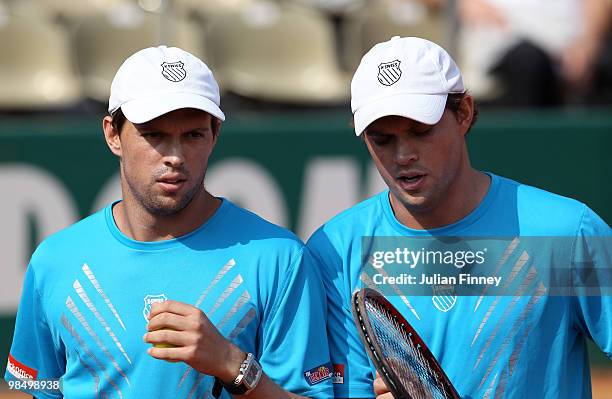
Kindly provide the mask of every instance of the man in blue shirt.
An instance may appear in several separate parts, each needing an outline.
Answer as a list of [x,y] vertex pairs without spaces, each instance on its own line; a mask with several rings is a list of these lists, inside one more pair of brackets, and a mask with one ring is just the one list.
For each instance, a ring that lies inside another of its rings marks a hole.
[[[376,378],[351,316],[351,295],[364,285],[378,289],[397,307],[425,341],[463,398],[574,398],[590,396],[590,378],[585,338],[591,338],[608,356],[612,356],[612,298],[610,294],[611,228],[584,204],[489,173],[476,170],[470,164],[465,138],[477,117],[472,97],[466,93],[459,69],[448,53],[438,46],[421,38],[395,38],[375,46],[363,57],[351,85],[355,132],[363,141],[389,189],[333,217],[313,234],[306,245],[320,266],[328,298],[328,330],[334,374],[334,387],[336,398],[391,397],[382,380]],[[490,277],[490,284],[468,292],[468,283],[407,282],[398,278],[416,272],[432,277],[428,256],[443,255],[456,263],[450,268],[465,275]],[[565,295],[558,280],[586,274],[600,272],[600,295],[585,295],[586,286],[573,286],[577,295]],[[498,243],[495,258],[484,248],[476,248],[480,237]],[[471,252],[470,266],[465,266],[465,255]]]
[[[325,294],[317,269],[313,267],[300,240],[288,231],[207,192],[203,186],[208,160],[217,142],[224,114],[219,107],[219,88],[210,70],[200,59],[180,49],[162,46],[142,50],[129,57],[119,69],[112,83],[109,105],[110,114],[102,122],[107,146],[119,158],[123,199],[45,240],[34,252],[27,270],[5,380],[39,398],[208,398],[213,396],[258,398],[333,397],[326,333]],[[62,390],[48,383],[61,380]]]

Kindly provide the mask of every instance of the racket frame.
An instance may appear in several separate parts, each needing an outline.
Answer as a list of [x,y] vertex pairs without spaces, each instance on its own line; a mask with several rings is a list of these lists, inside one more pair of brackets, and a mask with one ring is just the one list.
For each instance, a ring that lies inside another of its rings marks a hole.
[[382,349],[376,339],[374,339],[373,328],[366,312],[366,307],[365,303],[366,297],[375,302],[389,312],[397,324],[403,327],[405,334],[410,337],[414,344],[428,362],[431,369],[438,374],[439,378],[449,394],[451,399],[460,399],[460,397],[450,380],[424,342],[411,325],[406,320],[403,316],[384,296],[374,289],[368,288],[362,288],[361,290],[355,291],[352,297],[352,310],[354,321],[362,341],[369,356],[389,390],[396,399],[413,399],[402,385],[399,378],[383,355]]

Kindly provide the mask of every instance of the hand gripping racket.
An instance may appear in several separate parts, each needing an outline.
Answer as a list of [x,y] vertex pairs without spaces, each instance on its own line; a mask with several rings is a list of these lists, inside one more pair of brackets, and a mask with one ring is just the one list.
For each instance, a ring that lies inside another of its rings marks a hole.
[[395,399],[460,399],[459,395],[431,352],[416,332],[400,313],[383,295],[372,289],[365,288],[353,293],[352,304],[353,316],[361,338],[370,357],[383,380]]

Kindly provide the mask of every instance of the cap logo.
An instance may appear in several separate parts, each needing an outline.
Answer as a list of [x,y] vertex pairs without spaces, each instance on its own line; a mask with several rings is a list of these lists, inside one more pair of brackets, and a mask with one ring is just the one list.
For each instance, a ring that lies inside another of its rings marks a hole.
[[379,82],[383,85],[390,86],[396,83],[400,79],[402,72],[400,66],[401,61],[395,60],[390,62],[382,63],[378,66],[378,73],[377,77]]
[[170,63],[165,62],[161,64],[162,68],[162,75],[168,80],[172,82],[178,82],[183,80],[186,76],[186,72],[184,68],[184,63],[179,61],[180,62],[176,62]]

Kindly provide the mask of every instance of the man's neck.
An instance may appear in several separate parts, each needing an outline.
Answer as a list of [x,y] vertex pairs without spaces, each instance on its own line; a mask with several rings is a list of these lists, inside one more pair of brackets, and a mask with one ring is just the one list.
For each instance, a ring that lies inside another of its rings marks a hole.
[[160,241],[180,237],[194,231],[209,219],[221,205],[221,200],[214,197],[203,189],[184,209],[174,214],[166,216],[153,215],[149,212],[133,198],[129,196],[114,206],[112,211],[115,222],[120,231],[127,236],[137,241],[146,242]]
[[492,179],[484,173],[471,168],[468,169],[449,189],[442,199],[430,209],[420,211],[408,210],[391,192],[390,196],[391,206],[396,217],[399,222],[407,227],[419,230],[423,230],[443,227],[457,222],[464,218],[472,212],[481,204],[487,193]]

